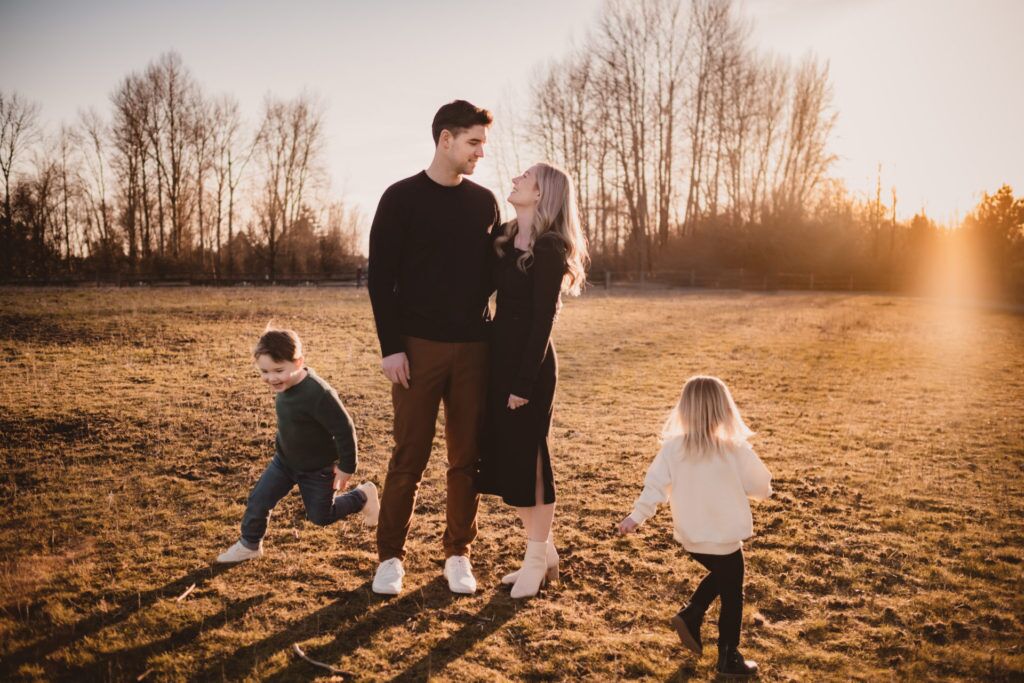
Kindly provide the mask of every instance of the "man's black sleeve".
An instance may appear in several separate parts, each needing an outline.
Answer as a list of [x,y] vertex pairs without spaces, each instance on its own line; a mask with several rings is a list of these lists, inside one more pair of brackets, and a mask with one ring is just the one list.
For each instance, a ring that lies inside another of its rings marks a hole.
[[401,205],[395,195],[393,188],[389,188],[381,197],[370,231],[369,250],[369,268],[367,285],[373,311],[382,357],[405,351],[399,330],[399,306],[396,288],[400,264],[404,217]]

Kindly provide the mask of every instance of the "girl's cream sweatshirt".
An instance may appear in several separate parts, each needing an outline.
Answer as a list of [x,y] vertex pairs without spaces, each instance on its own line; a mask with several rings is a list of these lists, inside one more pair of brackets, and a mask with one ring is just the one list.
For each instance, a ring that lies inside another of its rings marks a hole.
[[672,514],[675,539],[689,552],[719,555],[731,554],[742,547],[742,541],[752,536],[752,519],[748,498],[765,499],[772,495],[771,474],[747,443],[724,445],[722,451],[684,454],[682,450],[682,436],[666,440],[647,472],[643,489],[629,517],[640,525],[654,514],[659,504],[669,501]]

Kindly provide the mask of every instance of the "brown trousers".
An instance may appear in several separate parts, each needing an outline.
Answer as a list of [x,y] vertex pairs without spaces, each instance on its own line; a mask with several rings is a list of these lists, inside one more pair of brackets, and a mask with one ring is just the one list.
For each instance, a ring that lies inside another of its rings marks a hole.
[[395,446],[389,464],[382,495],[377,535],[379,561],[405,557],[405,542],[410,528],[417,491],[430,455],[440,403],[445,405],[445,433],[448,456],[447,483],[447,526],[442,539],[446,556],[467,555],[477,533],[476,518],[479,500],[474,481],[484,417],[489,366],[487,344],[483,342],[453,343],[405,337],[411,377],[408,390],[399,383],[392,386]]

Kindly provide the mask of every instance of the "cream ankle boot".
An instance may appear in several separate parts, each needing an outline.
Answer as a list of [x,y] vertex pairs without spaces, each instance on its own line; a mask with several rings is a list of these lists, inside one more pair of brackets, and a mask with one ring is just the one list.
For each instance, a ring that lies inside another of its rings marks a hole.
[[535,596],[546,579],[547,565],[546,561],[548,542],[544,541],[528,541],[527,548],[522,568],[510,594],[512,598],[522,598]]
[[[549,535],[547,542],[546,558],[547,570],[546,577],[547,581],[557,581],[559,577],[559,556],[556,549],[551,535]],[[516,570],[504,576],[501,580],[501,584],[511,585],[516,582],[520,574],[520,570]]]

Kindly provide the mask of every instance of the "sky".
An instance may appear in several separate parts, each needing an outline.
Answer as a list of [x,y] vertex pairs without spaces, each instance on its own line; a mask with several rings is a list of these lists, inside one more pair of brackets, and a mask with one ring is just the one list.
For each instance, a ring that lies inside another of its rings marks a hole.
[[[109,113],[109,95],[121,79],[169,50],[176,50],[207,94],[233,93],[249,121],[256,121],[266,93],[289,98],[307,90],[326,103],[327,162],[334,193],[371,215],[385,187],[426,167],[431,157],[430,120],[440,104],[460,97],[497,111],[528,106],[523,97],[538,66],[565,55],[572,45],[581,43],[600,10],[601,0],[519,0],[512,2],[357,0],[270,2],[75,0],[0,0],[0,89],[18,92],[42,105],[42,120],[53,128],[75,119],[78,110],[92,106]],[[982,196],[1007,182],[1024,195],[1024,91],[1022,87],[1024,0],[740,0],[742,11],[753,20],[753,44],[796,61],[809,52],[829,62],[837,120],[831,148],[838,158],[831,171],[854,192],[873,195],[880,165],[884,199],[896,188],[900,218],[921,210],[946,223],[962,218]],[[473,178],[498,192],[503,185],[492,153]]]

